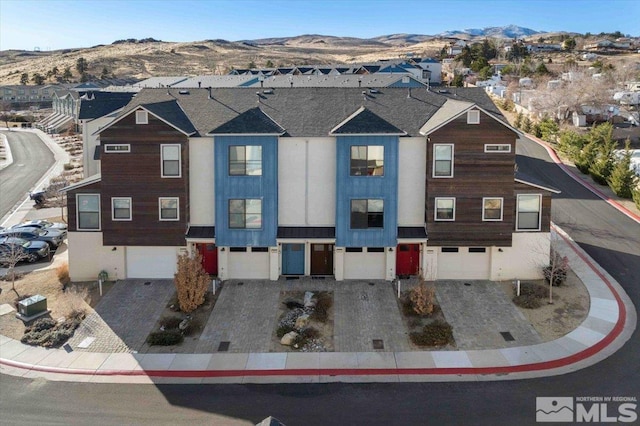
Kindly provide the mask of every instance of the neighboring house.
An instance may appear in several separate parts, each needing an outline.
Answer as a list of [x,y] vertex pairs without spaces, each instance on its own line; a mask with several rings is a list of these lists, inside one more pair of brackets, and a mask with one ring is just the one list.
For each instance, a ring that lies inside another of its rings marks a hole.
[[69,220],[69,267],[72,280],[94,279],[103,269],[116,278],[173,278],[177,254],[195,250],[202,254],[206,271],[223,279],[277,279],[283,275],[333,276],[337,279],[393,279],[399,275],[419,275],[429,279],[538,279],[549,260],[551,195],[555,190],[515,172],[517,130],[509,126],[481,88],[460,88],[453,93],[391,87],[375,91],[358,88],[284,88],[280,89],[222,88],[218,89],[142,89],[112,122],[99,130],[101,173],[66,188]]

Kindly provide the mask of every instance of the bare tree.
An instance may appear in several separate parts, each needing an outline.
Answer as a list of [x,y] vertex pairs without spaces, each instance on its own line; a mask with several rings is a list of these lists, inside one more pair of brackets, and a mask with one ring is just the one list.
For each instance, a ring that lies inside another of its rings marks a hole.
[[22,246],[20,239],[12,237],[6,237],[2,246],[0,246],[1,263],[8,268],[7,276],[11,278],[12,286],[12,290],[17,294],[15,295],[20,296],[15,288],[15,281],[16,277],[15,266],[20,262],[26,260],[31,260],[25,249]]

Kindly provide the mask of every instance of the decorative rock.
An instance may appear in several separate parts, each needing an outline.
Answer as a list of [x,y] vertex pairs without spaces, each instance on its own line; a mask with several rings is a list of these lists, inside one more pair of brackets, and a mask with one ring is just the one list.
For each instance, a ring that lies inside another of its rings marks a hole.
[[188,327],[189,323],[189,319],[183,319],[178,326],[179,330],[183,331]]
[[289,346],[293,345],[298,336],[298,332],[292,331],[283,336],[281,339],[280,343],[284,345]]
[[304,307],[305,306],[301,303],[297,301],[293,300],[288,300],[283,303],[286,305],[288,309],[300,309]]
[[303,314],[296,319],[295,324],[295,328],[297,329],[301,329],[308,325],[309,321],[309,315],[307,314]]
[[312,292],[306,291],[304,297],[304,307],[307,308],[311,308],[315,307],[317,302],[314,298],[314,293]]

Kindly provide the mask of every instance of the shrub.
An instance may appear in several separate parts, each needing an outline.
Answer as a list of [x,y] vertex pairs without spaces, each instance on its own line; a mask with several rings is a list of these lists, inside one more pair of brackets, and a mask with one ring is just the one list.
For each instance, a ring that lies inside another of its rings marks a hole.
[[429,315],[433,312],[434,306],[435,288],[431,286],[427,286],[423,279],[421,280],[419,285],[410,290],[409,297],[412,304],[412,307],[416,314],[423,316]]
[[66,170],[70,170],[74,169],[74,165],[70,163],[65,163],[63,167],[65,171]]
[[69,270],[68,263],[64,263],[56,268],[56,272],[58,279],[61,284],[66,285],[69,281]]
[[567,277],[568,267],[568,260],[566,256],[562,258],[556,251],[552,251],[550,259],[550,264],[543,268],[543,274],[547,283],[552,282],[552,286],[559,286],[565,282]]
[[178,329],[179,324],[182,322],[182,318],[181,318],[177,316],[166,316],[162,318],[161,318],[159,322],[160,327],[164,327],[165,330],[176,329]]
[[534,309],[539,308],[542,304],[542,299],[534,295],[529,294],[529,295],[522,294],[519,296],[515,296],[512,301],[518,306],[527,309]]
[[633,200],[637,208],[640,209],[640,189],[634,189],[632,192],[632,194]]
[[319,292],[316,296],[317,302],[313,312],[311,313],[310,318],[311,319],[319,322],[324,323],[328,320],[328,312],[331,307],[333,303],[333,299],[331,294],[326,292]]
[[21,339],[22,343],[36,346],[51,347],[59,347],[64,343],[74,334],[75,330],[81,323],[85,316],[84,312],[76,312],[63,322],[59,323],[49,318],[42,318],[34,322],[34,324],[25,329],[25,333]]
[[182,329],[182,334],[185,336],[190,336],[192,335],[196,332],[201,329],[201,323],[199,320],[195,319],[192,318],[187,324],[186,328]]
[[630,148],[630,141],[628,138],[625,142],[625,147],[624,151],[620,157],[614,158],[614,163],[608,180],[608,184],[615,194],[623,198],[632,199],[632,192],[638,181],[638,177],[631,165],[631,160],[632,154]]
[[[541,285],[535,283],[527,282],[522,282],[520,286],[520,296],[531,296],[539,298],[545,298],[548,293],[548,289]],[[517,296],[517,288],[514,288],[514,296]]]
[[437,321],[424,326],[421,332],[410,332],[410,338],[413,343],[419,346],[443,346],[454,342],[451,325],[443,321]]
[[518,112],[514,123],[514,127],[519,128],[521,127],[523,122],[524,116],[522,112]]
[[172,329],[168,330],[153,332],[149,335],[147,339],[147,343],[152,346],[170,346],[178,344],[183,341],[183,336],[180,330]]
[[286,334],[292,331],[295,331],[295,329],[292,325],[286,324],[283,324],[279,325],[276,331],[277,338],[281,338]]
[[177,290],[178,302],[181,310],[187,313],[191,312],[204,303],[206,293],[210,280],[202,265],[202,259],[200,255],[196,254],[192,256],[183,254],[178,257],[177,271],[174,277],[174,283]]
[[301,330],[300,331],[300,336],[302,336],[305,340],[312,339],[316,339],[320,337],[321,335],[320,331],[313,327],[307,327]]

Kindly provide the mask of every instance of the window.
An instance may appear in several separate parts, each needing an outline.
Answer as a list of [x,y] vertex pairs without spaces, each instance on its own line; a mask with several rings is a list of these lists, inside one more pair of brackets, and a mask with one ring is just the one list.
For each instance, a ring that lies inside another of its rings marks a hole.
[[455,198],[440,198],[436,197],[435,200],[435,221],[455,221]]
[[136,110],[136,117],[135,115],[136,120],[136,124],[148,124],[148,115],[147,111],[142,110],[138,110],[137,112]]
[[483,200],[483,221],[503,221],[503,198],[496,198],[485,197]]
[[357,200],[351,200],[351,228],[354,229],[382,228],[384,220],[383,205],[383,200],[379,199],[359,199]]
[[129,153],[130,151],[130,144],[105,144],[104,147],[104,152],[107,153]]
[[442,247],[441,250],[441,252],[446,253],[458,253],[459,250],[458,247]]
[[112,203],[112,220],[117,221],[128,221],[132,220],[132,199],[129,197],[114,197],[111,199]]
[[232,252],[246,252],[247,250],[247,248],[245,247],[230,247],[229,251]]
[[484,253],[486,252],[486,248],[482,247],[471,247],[468,249],[469,253]]
[[467,124],[479,124],[480,122],[480,111],[478,110],[471,110],[467,112]]
[[484,152],[487,153],[510,153],[511,151],[511,145],[509,144],[485,144],[484,147]]
[[162,177],[177,178],[181,177],[181,154],[180,145],[172,144],[165,144],[161,146],[161,157]]
[[384,176],[384,146],[351,146],[350,169],[350,176]]
[[268,252],[268,247],[252,247],[251,250],[251,252]]
[[229,228],[238,229],[262,229],[262,200],[258,199],[229,199]]
[[367,247],[367,252],[371,253],[376,252],[384,252],[384,247],[369,247],[368,249]]
[[99,194],[76,194],[77,216],[77,230],[100,230],[100,198]]
[[540,230],[540,221],[541,217],[540,213],[541,207],[541,195],[537,194],[520,194],[517,198],[517,209],[516,230]]
[[257,176],[262,175],[262,146],[241,146],[233,145],[229,147],[229,175],[234,176]]
[[363,252],[363,248],[361,247],[346,247],[345,250],[346,252],[351,253],[361,253]]
[[179,198],[175,197],[159,197],[159,219],[162,221],[175,221],[179,220]]
[[433,177],[448,178],[453,177],[453,144],[435,144],[434,147],[433,176]]

